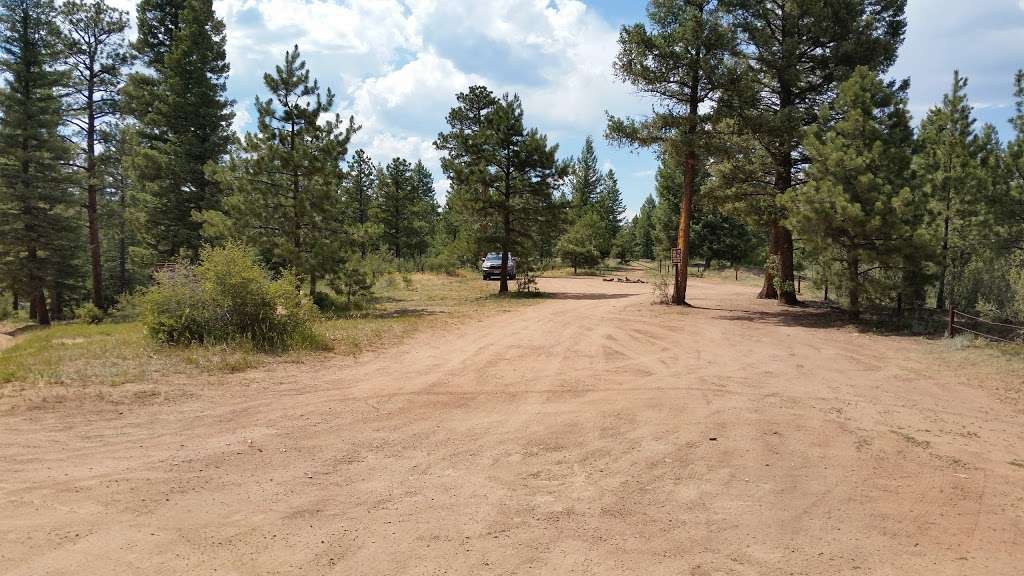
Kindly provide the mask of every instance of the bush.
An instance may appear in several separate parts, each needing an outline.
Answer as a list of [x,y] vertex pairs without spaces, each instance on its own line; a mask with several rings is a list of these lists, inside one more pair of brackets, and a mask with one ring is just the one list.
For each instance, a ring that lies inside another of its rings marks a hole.
[[81,305],[75,309],[75,318],[82,320],[89,324],[101,324],[106,318],[106,313],[90,302]]
[[301,294],[299,280],[288,272],[277,280],[272,280],[266,270],[259,265],[253,252],[238,244],[230,244],[224,247],[203,249],[198,267],[182,262],[161,269],[156,275],[156,284],[142,295],[140,302],[147,333],[156,340],[167,344],[222,343],[244,343],[260,350],[281,350],[293,347],[322,346],[322,339],[317,338],[313,326],[317,318],[316,310]]
[[139,298],[134,294],[126,292],[117,296],[117,301],[107,313],[107,320],[113,322],[118,323],[129,322],[137,320],[141,315]]

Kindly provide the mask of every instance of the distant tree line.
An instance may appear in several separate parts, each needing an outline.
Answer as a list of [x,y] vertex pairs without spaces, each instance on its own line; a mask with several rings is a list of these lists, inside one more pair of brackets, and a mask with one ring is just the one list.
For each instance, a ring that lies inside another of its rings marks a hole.
[[[653,149],[661,160],[654,191],[628,219],[616,172],[602,169],[590,137],[577,157],[564,159],[542,131],[528,125],[520,96],[474,86],[459,94],[435,143],[449,187],[444,203],[437,203],[433,173],[419,159],[375,159],[353,146],[361,126],[334,113],[334,94],[312,77],[296,45],[263,80],[265,98],[255,98],[256,126],[243,136],[234,132],[233,102],[227,98],[226,30],[209,0],[140,0],[133,40],[127,14],[99,0],[0,0],[0,289],[5,302],[42,324],[68,316],[78,306],[107,310],[123,295],[151,284],[156,271],[180,262],[197,262],[205,245],[247,246],[272,274],[292,273],[315,302],[365,300],[379,275],[390,269],[452,271],[477,264],[484,253],[498,252],[527,274],[557,261],[578,270],[615,260],[664,259],[677,247],[685,260],[675,278],[674,301],[685,304],[688,262],[764,265],[763,297],[796,304],[797,273],[841,296],[849,312],[956,307],[1003,319],[1024,321],[1024,74],[1018,74],[1013,140],[1003,143],[992,125],[977,127],[966,94],[967,80],[956,74],[949,94],[914,129],[907,109],[907,81],[884,80],[904,38],[906,0],[651,0],[646,22],[622,28],[615,74],[656,103],[649,117],[609,117],[605,136],[616,144]],[[509,291],[507,273],[497,290]]]

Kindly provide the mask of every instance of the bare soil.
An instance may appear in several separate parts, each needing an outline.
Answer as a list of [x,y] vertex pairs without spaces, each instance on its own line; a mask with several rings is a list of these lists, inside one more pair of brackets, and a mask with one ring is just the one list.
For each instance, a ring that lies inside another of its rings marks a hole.
[[65,404],[0,412],[0,575],[211,574],[830,574],[1020,575],[1024,561],[1024,375],[1013,365],[987,365],[940,342],[870,334],[834,325],[819,312],[754,301],[750,286],[693,280],[690,309],[652,306],[648,285],[602,282],[600,278],[542,279],[553,299],[418,334],[398,347],[349,358],[280,365],[202,381],[169,383],[192,390],[162,402]]

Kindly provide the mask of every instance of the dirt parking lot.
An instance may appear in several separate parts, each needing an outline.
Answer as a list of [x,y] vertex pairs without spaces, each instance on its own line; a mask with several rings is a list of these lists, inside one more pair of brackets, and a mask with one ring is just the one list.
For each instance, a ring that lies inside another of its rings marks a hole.
[[648,286],[568,278],[542,280],[541,287],[557,296],[531,306],[416,336],[397,348],[345,359],[281,365],[187,384],[193,392],[170,402],[72,404],[0,412],[0,573],[11,576],[145,574],[545,574],[746,575],[784,574],[1021,575],[1024,565],[1024,373],[981,364],[937,341],[867,334],[821,322],[816,312],[756,302],[749,286],[694,280],[690,310],[652,305]]

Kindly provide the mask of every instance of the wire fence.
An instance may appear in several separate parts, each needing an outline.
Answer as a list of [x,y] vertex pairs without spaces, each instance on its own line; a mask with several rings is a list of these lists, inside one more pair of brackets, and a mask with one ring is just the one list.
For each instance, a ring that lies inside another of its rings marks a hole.
[[956,336],[958,332],[964,332],[988,339],[1011,344],[1024,342],[1024,326],[1020,326],[987,320],[950,308],[947,335],[951,338]]

